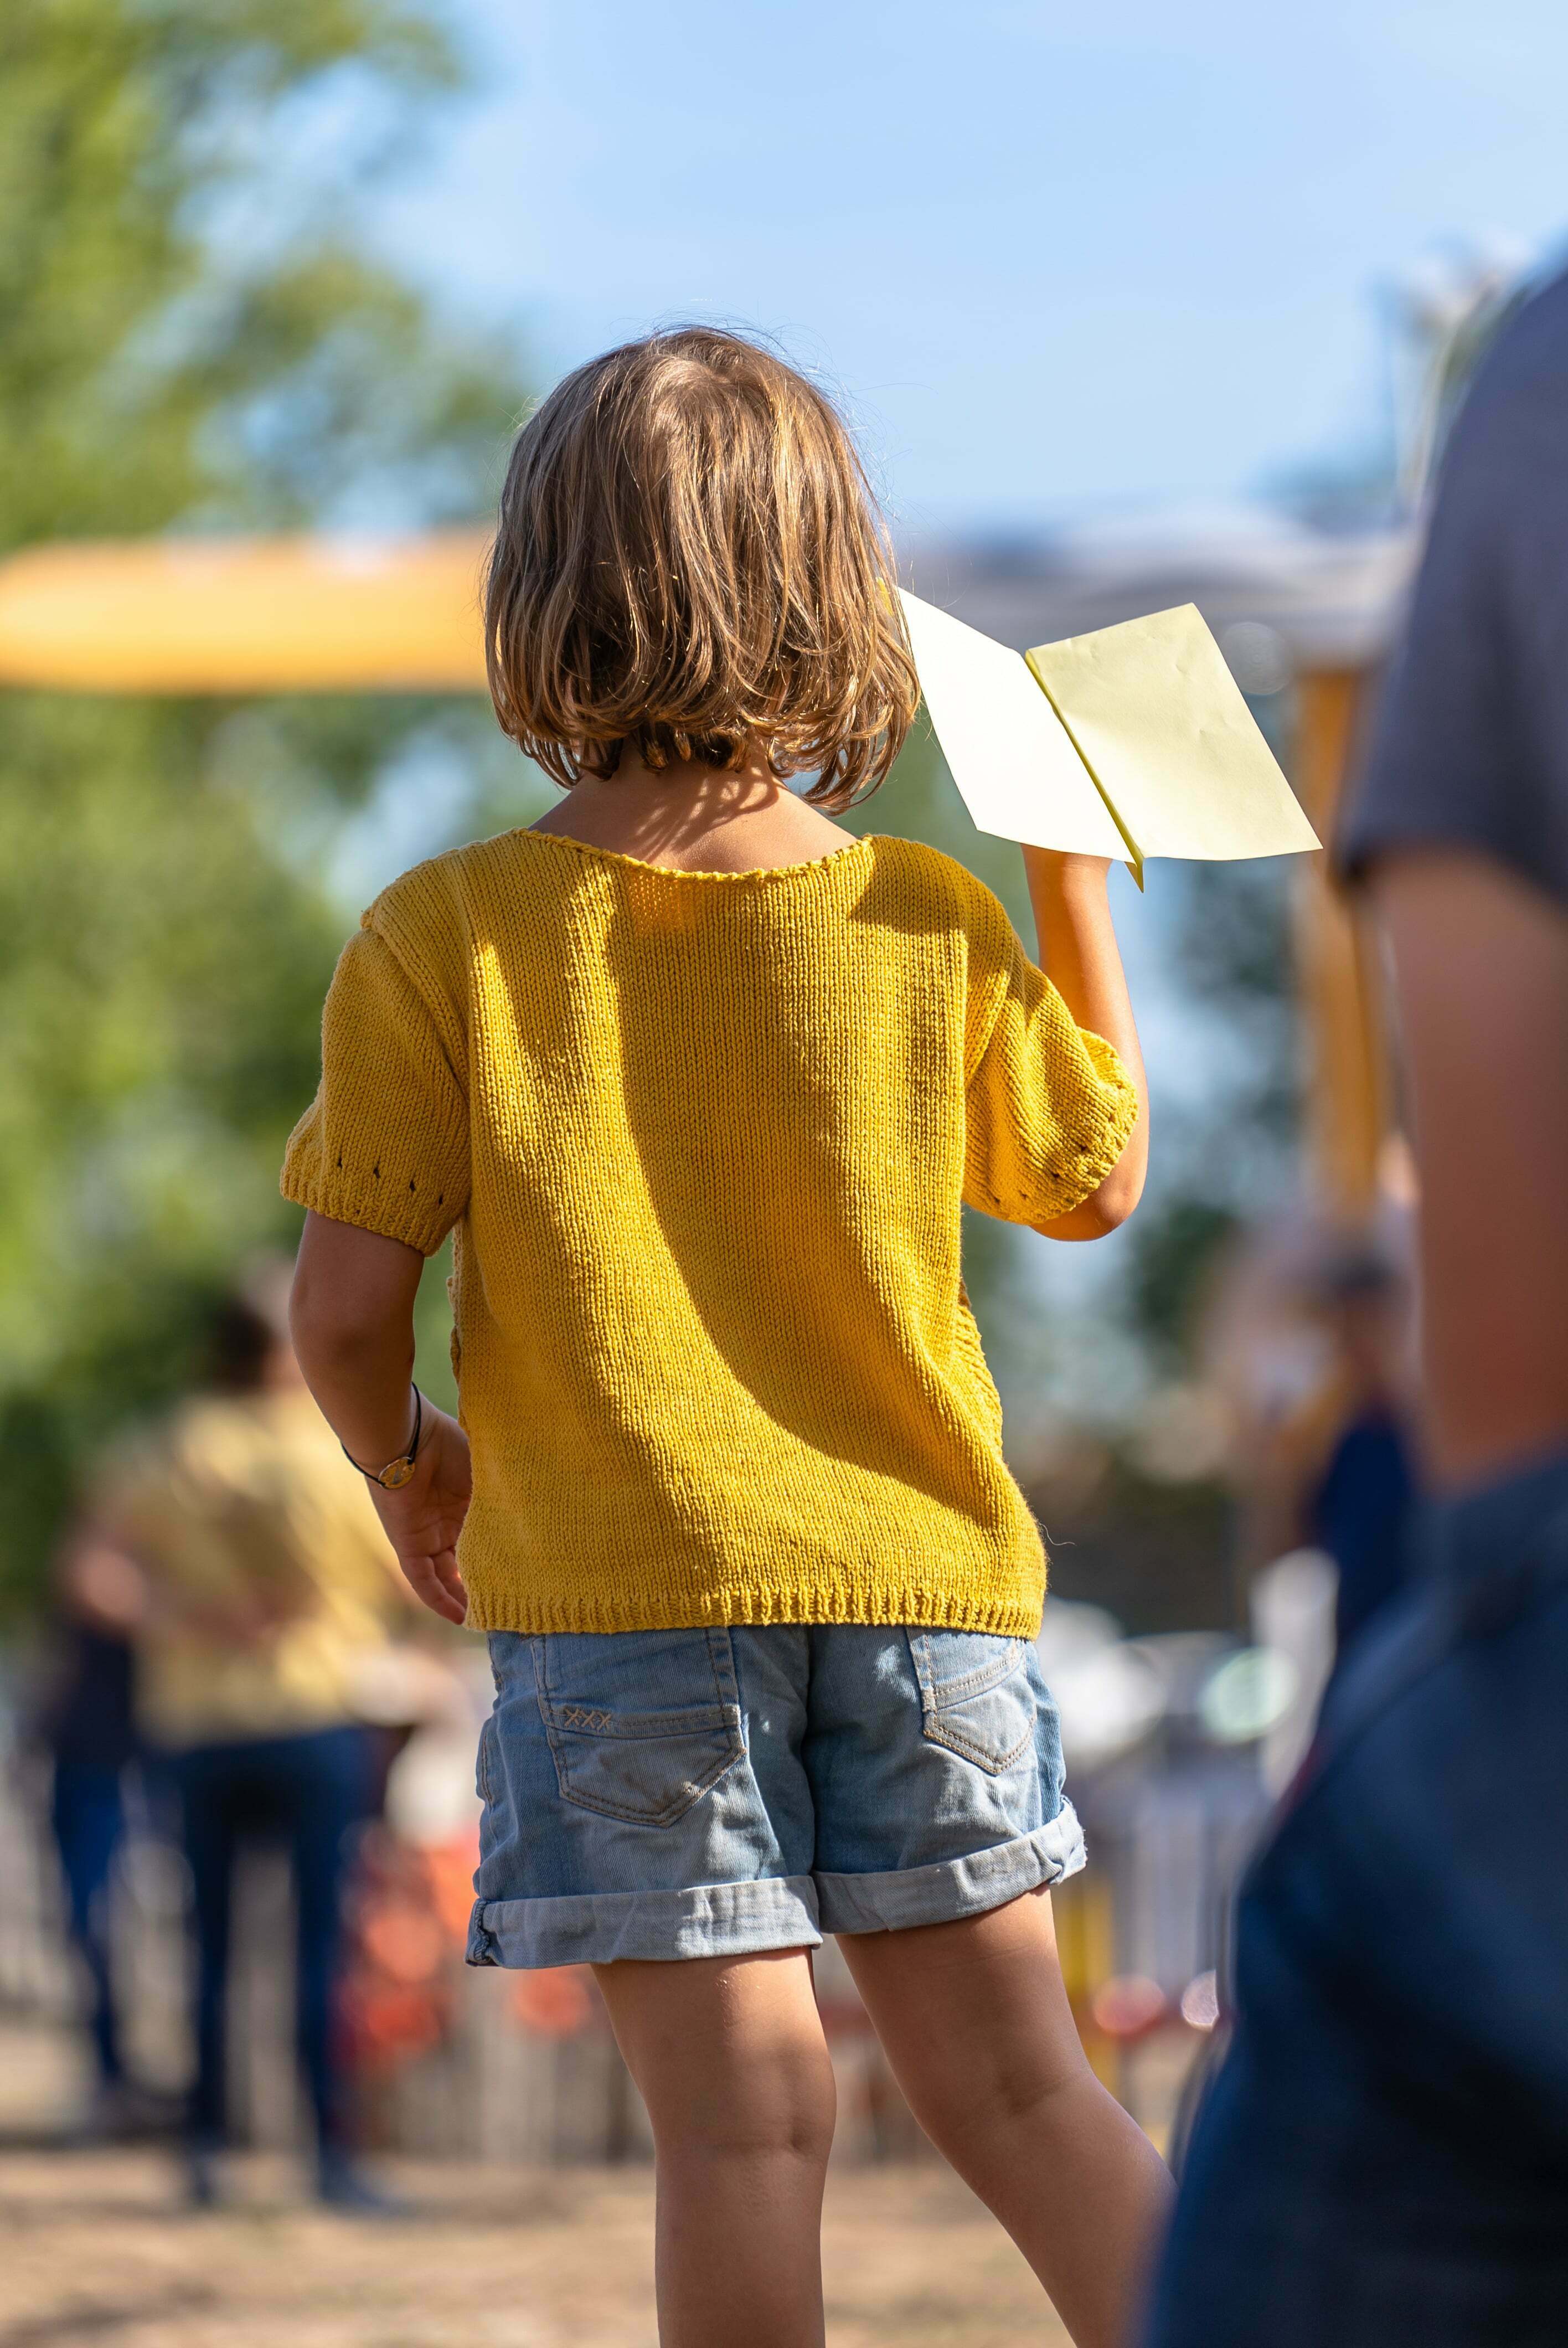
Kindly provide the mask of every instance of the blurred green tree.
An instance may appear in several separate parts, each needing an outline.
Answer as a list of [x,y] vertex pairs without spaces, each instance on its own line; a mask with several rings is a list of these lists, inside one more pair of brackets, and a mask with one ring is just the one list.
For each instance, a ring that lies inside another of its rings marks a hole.
[[[275,1193],[282,1139],[315,1083],[320,1002],[344,926],[344,834],[385,831],[384,810],[406,785],[424,808],[401,861],[528,815],[540,795],[477,701],[304,697],[232,705],[9,693],[0,751],[0,1437],[12,1473],[0,1526],[0,1605],[33,1598],[81,1465],[116,1421],[172,1396],[199,1375],[206,1306],[251,1252],[291,1238],[297,1219]],[[484,512],[525,390],[515,348],[475,335],[369,255],[364,199],[463,85],[463,68],[420,0],[15,0],[0,19],[0,551],[45,538],[247,527],[416,525]],[[1194,985],[1252,1020],[1255,1045],[1225,1129],[1256,1156],[1284,1116],[1278,887],[1230,870],[1195,875],[1185,936]],[[1185,1144],[1164,1120],[1160,1148],[1174,1173],[1131,1229],[1128,1317],[1149,1344],[1177,1344],[1192,1269],[1226,1219],[1199,1159],[1216,1120],[1206,1109]],[[854,826],[907,833],[948,850],[998,891],[1027,939],[1032,936],[1017,850],[976,831],[922,723],[888,783]],[[969,1287],[1009,1403],[1041,1388],[1055,1366],[1029,1237],[971,1217],[965,1249]],[[446,1311],[436,1265],[421,1299],[421,1376],[442,1393]]]
[[1128,1231],[1125,1307],[1129,1327],[1156,1377],[1187,1367],[1214,1272],[1232,1237],[1260,1216],[1276,1212],[1296,1189],[1299,1117],[1299,1048],[1290,958],[1290,869],[1284,860],[1272,862],[1186,866],[1173,879],[1170,967],[1194,1032],[1211,1031],[1200,1043],[1206,1079],[1200,1095],[1160,1097],[1161,1069],[1153,1070],[1160,1151],[1148,1198]]
[[[15,0],[0,19],[0,551],[38,539],[228,527],[435,521],[484,511],[523,391],[516,351],[466,331],[374,259],[356,232],[356,204],[463,80],[459,62],[417,0]],[[13,1473],[0,1528],[0,1598],[15,1605],[36,1591],[79,1465],[113,1421],[173,1394],[197,1374],[207,1303],[249,1251],[289,1237],[295,1220],[275,1195],[282,1141],[314,1084],[321,997],[345,924],[323,880],[333,820],[420,747],[474,759],[488,717],[475,703],[329,699],[233,705],[9,693],[0,757],[0,1443]]]

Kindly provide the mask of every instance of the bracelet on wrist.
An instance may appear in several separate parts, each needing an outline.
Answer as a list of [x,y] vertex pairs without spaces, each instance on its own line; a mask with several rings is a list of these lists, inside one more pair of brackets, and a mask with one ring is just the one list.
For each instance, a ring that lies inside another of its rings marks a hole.
[[413,1430],[406,1449],[378,1470],[365,1468],[348,1452],[346,1446],[340,1445],[345,1457],[366,1478],[384,1489],[393,1490],[406,1485],[413,1477],[420,1446],[423,1415],[423,1397],[417,1386],[414,1385],[415,1414]]

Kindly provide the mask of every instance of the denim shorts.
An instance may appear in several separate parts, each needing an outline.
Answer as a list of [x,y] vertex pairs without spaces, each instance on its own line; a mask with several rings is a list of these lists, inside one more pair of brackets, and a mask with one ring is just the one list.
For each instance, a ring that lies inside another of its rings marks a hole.
[[976,1915],[1074,1872],[1085,1863],[1081,1828],[1065,1798],[1058,1717],[1030,1642],[971,1632],[857,1625],[769,1626],[588,1634],[489,1634],[497,1701],[479,1744],[478,1788],[485,1807],[467,1961],[512,1967],[693,1958],[820,1945],[823,1935],[896,1930]]

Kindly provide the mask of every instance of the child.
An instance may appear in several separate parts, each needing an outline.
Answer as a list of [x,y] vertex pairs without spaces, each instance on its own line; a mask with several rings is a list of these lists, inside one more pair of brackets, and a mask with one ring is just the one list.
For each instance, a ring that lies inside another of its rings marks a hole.
[[[488,1632],[497,1698],[478,1754],[485,1820],[469,1958],[481,1965],[592,1964],[658,2143],[658,2298],[668,2348],[803,2348],[823,2338],[818,2233],[834,2079],[813,1997],[809,1951],[835,1933],[919,2120],[1025,2251],[1081,2348],[1124,2341],[1168,2187],[1162,2164],[1082,2059],[1053,1952],[1049,1886],[1083,1863],[1051,1704],[1034,1660],[1045,1563],[1031,1516],[1002,1462],[999,1410],[960,1281],[960,1202],[1069,1241],[1100,1236],[1132,1210],[1147,1158],[1142,1067],[1099,862],[1025,850],[1044,973],[1030,965],[996,900],[948,858],[897,838],[853,839],[830,819],[884,779],[918,703],[884,538],[844,427],[817,391],[765,351],[718,331],[686,328],[618,349],[566,379],[518,437],[487,592],[490,685],[503,727],[566,791],[538,825],[441,856],[391,886],[345,950],[326,1006],[322,1090],[290,1144],[283,1189],[309,1211],[296,1281],[293,1333],[311,1385],[373,1491],[410,1583],[437,1613]],[[411,1392],[412,1306],[424,1260],[454,1230],[461,1426]]]

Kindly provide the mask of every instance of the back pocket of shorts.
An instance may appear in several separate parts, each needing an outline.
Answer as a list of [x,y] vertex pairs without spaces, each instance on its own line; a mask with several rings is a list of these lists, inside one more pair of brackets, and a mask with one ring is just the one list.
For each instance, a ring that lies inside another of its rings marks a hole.
[[637,1824],[667,1828],[684,1816],[745,1752],[745,1741],[728,1630],[679,1630],[596,1634],[537,1634],[533,1639],[538,1698],[562,1797],[576,1806]]
[[1015,1765],[1030,1747],[1036,1730],[1037,1702],[1027,1667],[1029,1644],[1021,1639],[960,1631],[910,1630],[907,1632],[922,1704],[924,1736],[994,1776]]

